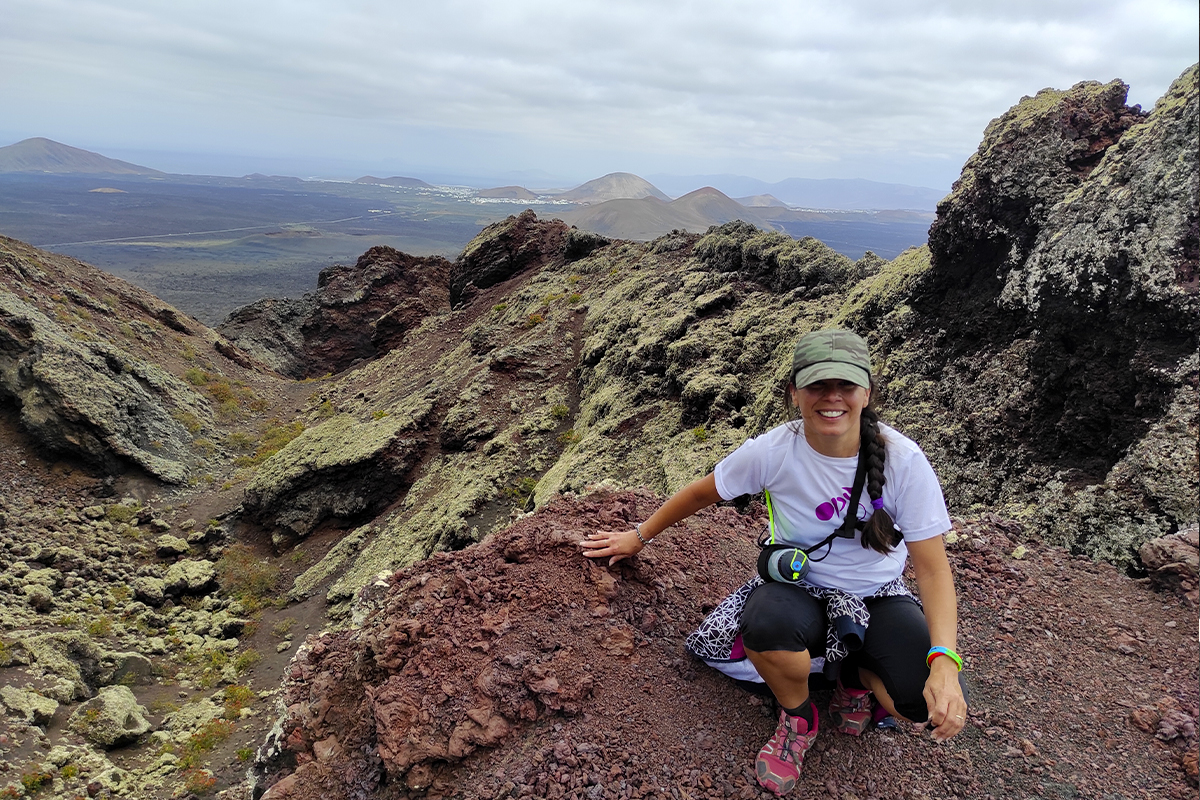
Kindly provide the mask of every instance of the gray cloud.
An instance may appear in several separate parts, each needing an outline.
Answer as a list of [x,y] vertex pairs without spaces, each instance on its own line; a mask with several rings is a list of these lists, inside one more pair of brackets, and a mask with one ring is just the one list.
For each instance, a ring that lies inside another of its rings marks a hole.
[[356,164],[453,170],[541,168],[582,178],[613,169],[686,172],[736,171],[776,180],[793,175],[863,177],[945,186],[977,143],[986,123],[1021,98],[1046,86],[1065,88],[1080,80],[1123,78],[1132,85],[1131,100],[1148,106],[1197,55],[1198,12],[1194,0],[971,3],[965,2],[637,1],[451,0],[438,4],[368,0],[261,2],[214,0],[166,4],[153,0],[6,0],[5,25],[0,30],[0,93],[10,110],[0,128],[10,138],[41,134],[86,147],[348,159]]

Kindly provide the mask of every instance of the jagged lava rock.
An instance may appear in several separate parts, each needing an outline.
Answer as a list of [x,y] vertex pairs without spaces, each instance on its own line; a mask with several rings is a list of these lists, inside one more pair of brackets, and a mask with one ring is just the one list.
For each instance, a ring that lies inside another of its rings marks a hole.
[[1169,532],[1196,517],[1197,357],[1198,315],[1194,265],[1197,241],[1196,67],[1185,72],[1149,116],[1124,104],[1125,84],[1084,82],[1065,92],[1046,90],[1026,99],[988,126],[983,143],[940,208],[930,235],[928,268],[908,257],[907,288],[890,306],[860,295],[852,318],[864,326],[884,358],[880,366],[888,417],[924,446],[939,470],[952,505],[1006,504],[1056,541],[1116,563],[1131,563],[1141,542]]
[[528,209],[519,214],[488,226],[468,244],[455,262],[450,274],[450,302],[455,305],[462,301],[469,285],[478,290],[485,289],[528,269],[534,269],[563,254],[569,227],[560,220],[540,221],[532,210]]
[[427,316],[448,309],[448,281],[450,262],[438,256],[416,257],[383,245],[367,250],[353,266],[336,265],[320,271],[317,291],[299,300],[263,300],[234,311],[218,329],[225,337],[283,374],[296,378],[343,372],[346,368],[392,349]]

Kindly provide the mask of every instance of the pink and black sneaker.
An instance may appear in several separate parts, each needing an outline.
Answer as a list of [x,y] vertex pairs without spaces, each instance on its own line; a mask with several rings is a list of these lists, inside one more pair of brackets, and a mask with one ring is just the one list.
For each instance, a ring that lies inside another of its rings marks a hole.
[[786,794],[795,786],[802,767],[805,753],[811,746],[818,732],[817,710],[813,707],[813,721],[811,728],[803,717],[789,715],[781,709],[777,728],[774,734],[759,752],[756,763],[757,780],[762,787],[778,795]]
[[879,707],[870,691],[865,689],[846,689],[839,680],[829,704],[829,713],[835,730],[846,735],[859,736],[873,726],[875,710]]

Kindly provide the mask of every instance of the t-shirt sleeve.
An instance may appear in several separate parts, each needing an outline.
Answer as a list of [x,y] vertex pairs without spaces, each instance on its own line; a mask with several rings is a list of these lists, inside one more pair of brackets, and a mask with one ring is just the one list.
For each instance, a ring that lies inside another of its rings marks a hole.
[[716,490],[723,500],[730,500],[745,494],[754,494],[762,491],[766,483],[766,474],[768,467],[763,455],[767,448],[766,435],[748,440],[718,463],[714,470]]
[[938,478],[924,453],[917,449],[908,461],[897,501],[898,512],[895,521],[906,541],[918,541],[935,537],[951,529],[951,524]]

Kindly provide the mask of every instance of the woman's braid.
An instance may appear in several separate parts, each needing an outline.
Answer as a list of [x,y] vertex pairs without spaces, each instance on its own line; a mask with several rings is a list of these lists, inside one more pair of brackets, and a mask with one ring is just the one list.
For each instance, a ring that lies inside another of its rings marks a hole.
[[[865,448],[867,460],[867,472],[866,487],[871,500],[881,499],[885,482],[884,469],[886,457],[886,444],[878,429],[879,415],[872,408],[864,408],[861,414],[860,430],[861,432],[860,447]],[[901,538],[895,527],[894,522],[886,510],[879,508],[874,510],[864,525],[861,545],[885,554],[891,551]]]

